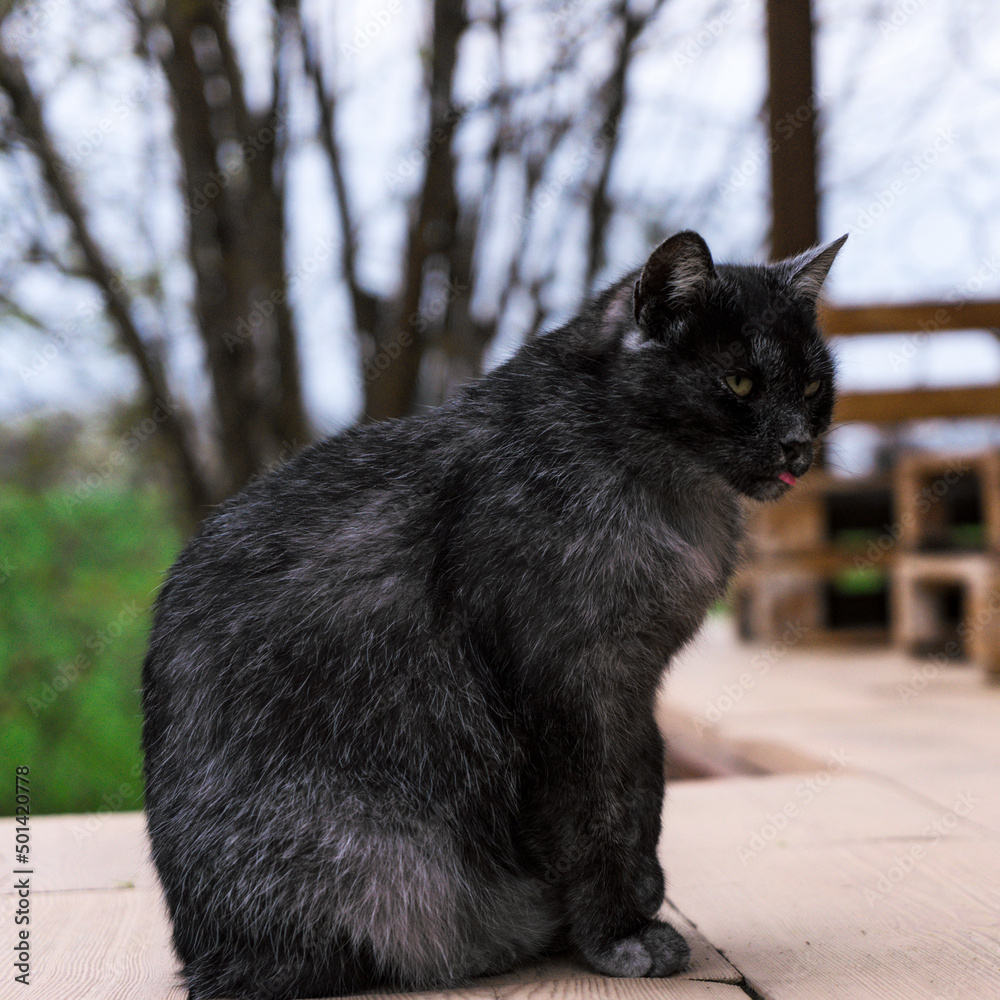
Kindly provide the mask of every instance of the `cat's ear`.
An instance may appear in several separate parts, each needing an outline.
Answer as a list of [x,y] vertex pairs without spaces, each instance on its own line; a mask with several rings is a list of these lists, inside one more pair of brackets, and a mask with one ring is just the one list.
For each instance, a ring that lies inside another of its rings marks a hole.
[[849,234],[843,236],[825,245],[813,248],[796,257],[783,262],[789,275],[789,283],[795,292],[813,302],[816,301],[837,254],[847,239]]
[[700,298],[715,280],[716,274],[709,248],[701,236],[693,231],[683,231],[672,236],[656,247],[643,267],[639,278],[635,283],[633,295],[633,309],[636,322],[646,328],[655,314],[662,313],[667,318]]

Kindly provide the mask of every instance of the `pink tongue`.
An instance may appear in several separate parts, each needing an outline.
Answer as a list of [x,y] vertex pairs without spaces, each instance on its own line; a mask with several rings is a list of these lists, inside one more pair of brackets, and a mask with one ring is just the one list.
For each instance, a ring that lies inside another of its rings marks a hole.
[[797,480],[795,476],[788,472],[782,472],[778,478],[782,481],[790,486],[794,486]]

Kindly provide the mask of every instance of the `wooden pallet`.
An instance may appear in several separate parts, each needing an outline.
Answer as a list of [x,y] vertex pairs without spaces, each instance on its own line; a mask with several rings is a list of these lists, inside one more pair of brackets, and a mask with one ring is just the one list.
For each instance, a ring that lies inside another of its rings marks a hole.
[[838,620],[836,587],[845,574],[862,570],[880,573],[889,569],[896,544],[890,532],[892,520],[892,480],[884,475],[846,481],[816,469],[781,502],[756,509],[751,527],[750,553],[746,568],[733,589],[743,636],[775,643],[791,628],[802,632],[801,641],[811,643],[885,641],[888,637],[888,614],[877,611],[873,621],[870,608],[867,622],[859,628]]
[[989,553],[958,554],[952,553],[903,553],[893,567],[891,597],[893,638],[899,647],[916,654],[932,653],[950,658],[964,657],[982,664],[993,680],[1000,680],[1000,557]]
[[836,478],[819,468],[813,471],[780,502],[761,506],[754,513],[752,525],[752,551],[755,556],[778,554],[803,554],[838,548],[838,537],[848,532],[870,533],[874,539],[889,531],[893,520],[892,481],[886,474],[853,479]]
[[[900,456],[893,476],[900,546],[909,550],[977,548],[1000,553],[1000,453],[991,451],[972,454],[949,454],[914,452]],[[982,540],[970,542],[957,534],[960,526],[971,522],[982,524]]]

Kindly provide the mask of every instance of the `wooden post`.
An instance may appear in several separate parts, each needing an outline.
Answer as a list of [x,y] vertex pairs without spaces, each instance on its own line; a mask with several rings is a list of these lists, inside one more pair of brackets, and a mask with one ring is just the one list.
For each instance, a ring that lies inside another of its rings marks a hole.
[[769,74],[769,124],[772,206],[771,257],[777,259],[796,254],[819,242],[813,62],[813,30],[810,0],[767,0],[767,31]]

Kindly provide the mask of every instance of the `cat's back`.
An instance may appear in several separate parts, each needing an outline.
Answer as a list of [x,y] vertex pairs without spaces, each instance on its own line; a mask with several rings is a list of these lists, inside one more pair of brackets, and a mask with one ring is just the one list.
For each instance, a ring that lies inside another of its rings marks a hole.
[[243,619],[287,617],[294,608],[326,600],[386,573],[395,577],[418,570],[427,539],[420,526],[427,517],[464,437],[462,422],[455,422],[449,439],[417,419],[354,428],[304,450],[286,464],[259,477],[208,517],[178,558],[157,602],[154,636],[168,618],[171,626],[162,629],[164,638],[188,616],[202,623],[226,608]]
[[210,517],[180,555],[157,601],[143,680],[148,745],[171,727],[171,719],[185,718],[189,743],[209,753],[223,752],[222,733],[242,730],[248,740],[268,740],[261,734],[273,724],[278,739],[311,740],[331,717],[370,719],[372,727],[393,728],[392,707],[430,699],[438,680],[433,663],[418,665],[404,652],[441,643],[443,614],[430,585],[435,544],[435,511],[466,443],[468,422],[459,411],[447,421],[412,419],[356,428],[311,447],[280,468],[262,476]]

